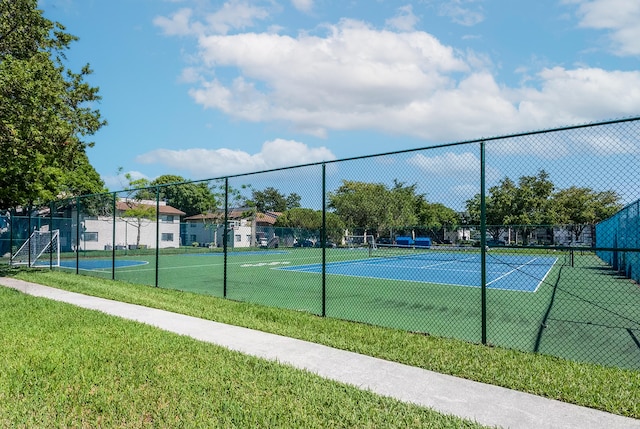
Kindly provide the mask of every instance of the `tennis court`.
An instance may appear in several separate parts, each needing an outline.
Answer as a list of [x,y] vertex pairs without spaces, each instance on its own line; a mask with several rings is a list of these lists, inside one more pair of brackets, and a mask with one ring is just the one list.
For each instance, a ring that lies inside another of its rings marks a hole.
[[[131,255],[116,255],[114,277],[118,280],[227,298],[236,301],[247,302],[305,312],[336,318],[476,342],[480,339],[481,313],[481,257],[479,248],[451,249],[434,248],[425,250],[348,248],[326,249],[326,279],[322,275],[322,248],[283,248],[228,252],[227,262],[220,251],[175,254],[161,253],[157,260],[154,252]],[[573,255],[568,252],[543,249],[508,249],[491,249],[486,254],[488,341],[492,344],[604,364],[635,368],[640,367],[639,326],[640,296],[636,283],[618,277],[601,260],[591,253]],[[80,256],[78,265],[84,274],[111,279],[111,259]],[[61,266],[75,268],[75,258],[61,260]]]
[[[481,257],[478,251],[437,250],[394,247],[372,249],[369,259],[327,263],[326,274],[403,281],[407,281],[470,287],[480,287]],[[530,292],[535,292],[545,279],[558,259],[558,257],[529,255],[491,255],[487,254],[487,287],[491,289]],[[322,273],[322,263],[296,266],[278,267],[282,270],[311,273]]]

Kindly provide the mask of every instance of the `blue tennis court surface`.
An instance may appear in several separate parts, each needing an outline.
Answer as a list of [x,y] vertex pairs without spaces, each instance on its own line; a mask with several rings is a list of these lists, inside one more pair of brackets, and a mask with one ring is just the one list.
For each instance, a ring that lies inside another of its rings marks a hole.
[[[469,255],[465,256],[435,252],[431,255],[412,258],[395,257],[385,258],[374,258],[328,263],[326,267],[326,274],[404,281],[408,281],[471,287],[480,287],[481,279],[480,255]],[[535,292],[558,259],[557,257],[529,255],[523,256],[501,255],[493,257],[487,254],[487,266],[486,281],[489,289]],[[279,267],[278,270],[314,273],[322,273],[322,264],[310,264],[297,266]]]

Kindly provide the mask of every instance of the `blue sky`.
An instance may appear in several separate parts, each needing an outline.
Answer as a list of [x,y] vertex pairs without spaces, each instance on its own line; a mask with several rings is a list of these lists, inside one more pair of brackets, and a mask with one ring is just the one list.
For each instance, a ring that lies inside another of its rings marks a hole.
[[[97,107],[109,124],[93,137],[96,146],[88,151],[91,162],[112,191],[121,189],[126,181],[116,175],[119,167],[137,177],[154,178],[163,174],[177,174],[193,180],[266,169],[594,121],[639,115],[640,107],[640,3],[636,0],[413,0],[227,0],[39,0],[46,17],[60,22],[79,39],[68,52],[69,66],[76,71],[87,62],[95,70],[88,82],[99,87],[102,100]],[[433,161],[420,160],[422,167],[441,159],[459,163],[478,159],[464,151],[439,154]],[[510,173],[507,167],[491,166],[495,179]]]

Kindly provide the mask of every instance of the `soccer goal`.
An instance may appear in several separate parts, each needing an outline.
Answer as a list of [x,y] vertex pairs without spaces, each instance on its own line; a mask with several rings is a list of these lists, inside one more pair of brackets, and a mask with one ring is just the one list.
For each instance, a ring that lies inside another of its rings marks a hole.
[[11,258],[10,265],[27,265],[32,267],[37,265],[44,266],[60,266],[60,247],[59,230],[47,231],[38,230],[33,232],[29,238],[25,242]]
[[345,245],[349,248],[369,247],[375,244],[374,235],[345,235],[344,238]]

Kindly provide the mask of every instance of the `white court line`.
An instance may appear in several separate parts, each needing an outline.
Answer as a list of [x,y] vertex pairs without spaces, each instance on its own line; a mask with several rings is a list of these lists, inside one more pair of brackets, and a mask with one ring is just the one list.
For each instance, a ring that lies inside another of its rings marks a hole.
[[446,261],[440,263],[422,266],[421,266],[417,268],[424,269],[431,268],[440,266],[448,264],[464,262],[468,260],[472,260],[476,258],[474,257],[469,257],[467,258],[461,259],[457,259]]
[[[395,268],[412,269],[426,269],[445,266],[443,265],[453,264],[475,259],[473,256],[466,257],[468,258],[443,261],[429,265],[418,266],[402,264],[389,264],[386,262],[393,262],[398,261],[398,259],[402,260],[402,258],[384,258],[380,260],[362,260],[354,261],[349,265],[367,265],[377,267]],[[474,272],[478,270],[460,269],[444,269],[447,271]],[[345,261],[346,264],[352,261]]]
[[[418,266],[412,265],[406,265],[402,264],[398,265],[394,264],[388,264],[385,262],[393,262],[404,259],[402,257],[398,258],[383,258],[376,260],[369,260],[367,259],[351,261],[343,261],[346,263],[350,263],[353,265],[366,265],[380,267],[394,268],[417,269],[426,269],[431,268],[438,267],[449,264],[453,264],[475,259],[474,255],[463,259],[458,259],[443,261],[429,265]],[[457,271],[475,271],[473,270],[454,270]]]
[[537,257],[533,259],[524,264],[523,264],[500,276],[492,281],[487,283],[487,286],[509,275],[523,267],[528,265],[540,258]]

